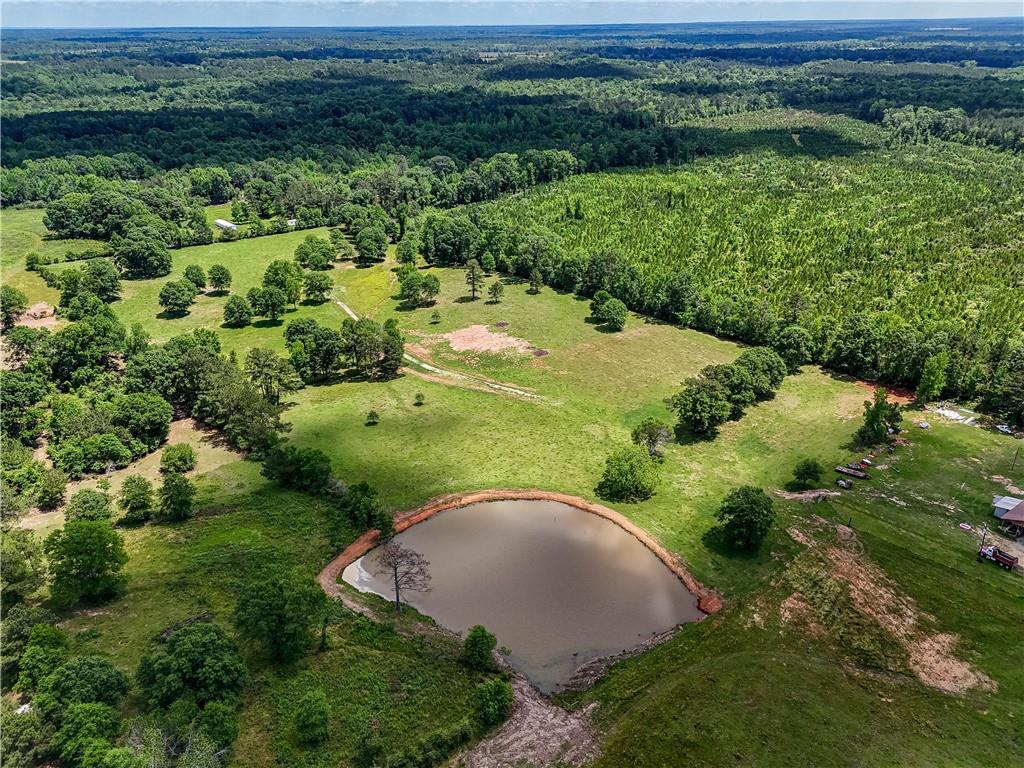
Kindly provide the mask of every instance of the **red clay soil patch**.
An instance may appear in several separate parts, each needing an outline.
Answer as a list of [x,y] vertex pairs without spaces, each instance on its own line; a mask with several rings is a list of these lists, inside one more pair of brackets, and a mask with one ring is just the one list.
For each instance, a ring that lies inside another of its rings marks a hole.
[[474,325],[443,334],[439,338],[447,341],[454,352],[470,351],[495,353],[507,351],[522,353],[529,353],[533,348],[529,342],[504,333],[492,331],[486,325]]
[[[935,625],[935,617],[919,609],[913,599],[901,593],[898,587],[872,562],[865,557],[855,532],[845,526],[835,526],[839,545],[822,544],[794,527],[787,531],[793,539],[822,554],[831,566],[830,577],[844,584],[857,611],[872,620],[906,651],[910,669],[923,684],[951,694],[962,694],[971,689],[996,690],[996,682],[967,662],[956,657],[955,652],[959,639],[956,635],[930,632],[925,625]],[[801,595],[791,595],[780,608],[783,618],[798,618],[797,601],[802,601]],[[817,517],[814,521],[820,527],[829,523]]]
[[55,328],[58,324],[58,320],[56,316],[56,309],[52,306],[44,302],[40,302],[30,306],[17,322],[15,325],[32,328]]
[[[883,385],[887,392],[887,401],[890,403],[908,404],[914,402],[916,398],[914,391],[905,388]],[[877,383],[859,380],[854,383],[859,387],[869,390],[873,394],[879,388],[883,386]]]
[[[604,518],[614,523],[641,542],[671,570],[698,600],[698,609],[707,614],[717,613],[723,606],[722,596],[717,592],[705,586],[694,577],[680,558],[666,549],[659,541],[623,515],[609,508],[568,494],[530,489],[490,489],[474,492],[439,496],[416,508],[397,514],[394,521],[396,534],[443,511],[482,502],[512,500],[540,500],[560,502]],[[360,536],[333,559],[319,574],[318,581],[328,596],[338,597],[342,592],[338,581],[341,571],[378,544],[379,531],[371,529]]]

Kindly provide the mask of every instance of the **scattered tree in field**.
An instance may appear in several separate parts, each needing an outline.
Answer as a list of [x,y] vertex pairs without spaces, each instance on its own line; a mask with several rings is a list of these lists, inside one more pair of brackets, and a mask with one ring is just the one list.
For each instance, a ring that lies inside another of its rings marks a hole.
[[255,314],[266,317],[274,321],[278,320],[284,312],[289,301],[289,297],[286,293],[275,286],[269,286],[261,288],[251,288],[246,297]]
[[380,573],[389,575],[393,583],[395,608],[396,612],[401,612],[401,595],[406,592],[425,592],[430,590],[430,581],[429,564],[422,555],[392,540],[387,542],[382,548],[379,563]]
[[651,457],[646,448],[639,446],[627,446],[613,452],[607,457],[605,469],[596,490],[601,497],[617,501],[635,502],[650,498],[653,494],[658,482],[657,465]]
[[247,354],[245,362],[245,372],[252,383],[256,385],[265,400],[273,405],[278,405],[281,401],[282,396],[302,388],[303,383],[290,360],[269,349],[253,348]]
[[164,521],[180,521],[190,518],[193,513],[193,507],[196,490],[194,484],[182,474],[172,473],[165,474],[159,493],[159,504],[156,514],[157,518]]
[[341,228],[334,228],[329,231],[329,237],[330,243],[334,251],[334,260],[352,260],[355,256],[355,249]]
[[824,470],[820,462],[813,458],[802,458],[796,465],[793,472],[794,479],[798,486],[806,489],[815,487],[820,481],[823,474]]
[[355,239],[355,245],[358,261],[365,264],[384,260],[386,253],[388,241],[387,235],[382,227],[375,225],[365,227],[358,232]]
[[633,429],[631,435],[633,443],[646,449],[650,456],[658,458],[663,456],[665,446],[672,440],[672,433],[669,426],[650,416]]
[[611,294],[607,291],[602,289],[595,292],[589,305],[590,312],[590,316],[600,321],[601,315],[601,310],[605,303],[612,299]]
[[111,520],[113,513],[109,497],[105,494],[99,491],[91,489],[82,489],[73,494],[64,510],[65,520]]
[[624,327],[628,318],[628,310],[625,304],[616,298],[611,298],[603,303],[598,312],[598,319],[609,329],[615,331],[621,331]]
[[478,292],[482,290],[484,282],[484,274],[477,260],[471,259],[466,263],[465,281],[469,289],[472,299],[476,300]]
[[491,303],[500,303],[504,293],[504,285],[500,280],[492,283],[488,288],[488,295]]
[[731,491],[716,513],[723,535],[728,542],[736,548],[753,550],[758,548],[774,523],[775,515],[773,500],[762,489],[750,486],[744,486]]
[[312,272],[304,276],[303,287],[304,294],[307,301],[319,304],[324,303],[328,298],[333,288],[333,282],[328,274],[321,272]]
[[410,270],[402,274],[399,280],[399,296],[405,304],[411,307],[428,306],[434,301],[440,290],[440,282],[438,277],[433,274]]
[[436,324],[440,323],[442,318],[441,314],[439,310],[434,310],[431,314],[431,323]]
[[415,393],[414,404],[417,407],[425,405],[425,396],[421,393]]
[[535,268],[531,270],[529,277],[529,286],[530,284],[529,292],[534,295],[539,294],[543,286],[543,277],[541,273],[538,269]]
[[698,377],[687,381],[682,391],[673,396],[671,404],[678,414],[680,427],[698,435],[707,435],[714,434],[719,426],[727,421],[733,413],[733,407],[728,391],[719,381]]
[[898,432],[902,423],[902,415],[900,407],[897,403],[889,403],[887,389],[880,387],[875,390],[873,400],[864,402],[864,420],[855,437],[858,443],[865,446],[875,445],[885,442],[888,438],[890,431]]
[[25,294],[7,283],[0,287],[0,329],[5,330],[13,326],[28,307],[28,302]]
[[[265,292],[272,288],[281,292],[285,300],[283,306],[288,304],[295,305],[300,298],[303,278],[303,271],[301,266],[294,261],[279,259],[270,263],[265,270],[262,283]],[[250,302],[256,309],[257,303],[250,298]],[[259,312],[269,316],[270,312]]]
[[290,662],[298,658],[311,643],[314,628],[320,626],[322,617],[327,607],[326,596],[314,580],[299,572],[273,571],[268,575],[245,586],[238,600],[235,615],[235,624],[244,637],[262,644],[276,661]]
[[230,289],[232,278],[230,271],[225,266],[218,264],[214,264],[209,268],[207,276],[210,285],[213,290],[218,293],[223,293]]
[[152,483],[147,479],[139,475],[129,475],[123,482],[118,499],[118,503],[123,513],[121,520],[126,523],[135,524],[143,523],[150,519],[155,505]]
[[508,718],[514,704],[514,692],[510,684],[500,679],[493,679],[478,685],[474,692],[474,707],[477,719],[482,727],[489,728],[499,724]]
[[108,521],[96,520],[68,521],[63,528],[50,534],[45,541],[44,550],[48,558],[53,598],[60,604],[71,604],[81,601],[99,601],[109,599],[119,593],[127,581],[121,572],[127,559],[121,536],[114,530]]
[[950,358],[948,352],[942,351],[928,358],[925,362],[916,392],[916,399],[921,403],[933,401],[939,398],[945,388]]
[[299,448],[294,446],[284,445],[271,449],[264,461],[261,474],[285,487],[313,494],[326,493],[333,485],[330,459],[323,451],[313,448]]
[[366,425],[371,426],[377,425],[379,423],[380,417],[378,412],[374,410],[370,410],[367,414],[366,419]]
[[399,241],[396,247],[396,258],[399,264],[415,267],[419,254],[419,243],[415,238],[407,235]]
[[0,575],[0,608],[5,613],[13,606],[23,602],[42,585],[45,573],[42,548],[34,533],[26,529],[16,528],[8,530],[0,528],[0,558],[4,564]]
[[186,267],[184,271],[184,278],[194,284],[197,289],[201,291],[207,286],[207,276],[202,267],[197,264],[193,264]]
[[494,667],[492,655],[497,643],[495,635],[487,631],[483,625],[474,625],[468,632],[464,639],[460,659],[468,667],[476,671],[488,671]]
[[247,670],[235,646],[221,626],[208,622],[197,622],[175,630],[156,652],[143,656],[135,675],[146,698],[156,706],[166,707],[183,697],[189,697],[202,708],[214,701],[227,700],[239,695],[247,679]]
[[336,254],[335,249],[329,241],[314,235],[307,235],[295,250],[294,255],[296,262],[306,269],[319,270],[327,270],[331,268],[331,263],[334,259]]
[[192,446],[186,443],[174,443],[164,447],[160,461],[160,472],[166,474],[180,474],[190,471],[196,467],[196,453]]
[[251,322],[253,315],[253,310],[248,300],[240,295],[233,295],[228,298],[224,308],[223,317],[224,324],[229,327],[238,328],[248,326]]
[[299,701],[293,716],[293,722],[299,741],[305,744],[318,744],[326,741],[329,735],[329,708],[325,692],[321,689],[313,689],[304,694]]
[[57,508],[63,503],[68,479],[67,475],[59,469],[52,469],[44,472],[35,485],[35,502],[41,509],[48,510]]
[[197,295],[196,286],[190,281],[186,279],[165,283],[159,294],[158,301],[161,307],[170,315],[182,315],[186,313],[194,301]]
[[775,351],[767,347],[755,347],[744,350],[733,365],[746,369],[751,375],[755,397],[759,400],[772,398],[787,374],[788,370],[786,364]]

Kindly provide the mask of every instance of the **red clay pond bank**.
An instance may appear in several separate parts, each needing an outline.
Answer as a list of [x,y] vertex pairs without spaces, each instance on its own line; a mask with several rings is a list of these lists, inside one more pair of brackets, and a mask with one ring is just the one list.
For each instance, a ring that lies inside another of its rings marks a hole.
[[[698,610],[706,614],[714,614],[723,608],[723,601],[720,594],[697,580],[679,557],[669,551],[652,536],[623,515],[605,506],[563,493],[530,489],[489,489],[475,492],[439,496],[418,507],[398,514],[395,518],[395,531],[399,533],[444,511],[482,502],[524,500],[559,502],[603,518],[613,523],[642,543],[649,550],[671,571],[696,598]],[[360,536],[328,563],[318,576],[318,581],[328,596],[339,599],[358,610],[347,598],[338,580],[343,570],[379,544],[379,531],[371,529]]]

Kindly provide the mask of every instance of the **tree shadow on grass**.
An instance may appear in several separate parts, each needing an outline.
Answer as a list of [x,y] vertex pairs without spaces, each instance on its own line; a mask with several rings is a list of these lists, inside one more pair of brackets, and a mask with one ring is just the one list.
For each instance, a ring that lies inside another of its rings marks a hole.
[[252,323],[252,327],[257,328],[265,328],[278,327],[282,325],[284,321],[283,318],[274,319],[268,318],[257,320]]
[[177,312],[179,311],[172,312],[168,310],[164,310],[156,315],[156,319],[167,320],[180,319],[186,317],[190,314],[189,310]]
[[706,531],[701,538],[702,542],[707,549],[715,554],[732,560],[745,561],[756,560],[758,556],[758,550],[741,549],[734,546],[727,540],[724,530],[721,526],[716,525]]
[[462,296],[455,299],[453,302],[459,304],[472,303],[481,299],[479,296],[475,298],[471,296]]

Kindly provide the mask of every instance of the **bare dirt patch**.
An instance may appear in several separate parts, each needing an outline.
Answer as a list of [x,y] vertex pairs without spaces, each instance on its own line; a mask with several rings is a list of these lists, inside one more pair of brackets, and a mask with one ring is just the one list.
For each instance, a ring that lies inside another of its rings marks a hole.
[[511,681],[515,694],[515,705],[510,717],[496,732],[455,759],[454,764],[466,768],[515,768],[526,765],[537,766],[563,765],[568,766],[581,766],[595,759],[599,753],[598,740],[590,719],[591,708],[579,711],[568,711],[553,704],[522,678],[517,676]]
[[[794,527],[787,530],[791,537],[823,557],[829,569],[829,578],[845,586],[856,611],[871,620],[905,652],[910,671],[924,684],[950,694],[962,694],[971,689],[996,690],[996,682],[955,655],[959,639],[955,634],[933,632],[930,628],[936,625],[936,619],[919,608],[913,599],[906,595],[872,562],[865,555],[861,543],[853,530],[843,525],[832,526],[821,518],[816,517],[810,522],[817,528],[831,527],[836,535],[836,544],[823,543]],[[792,622],[804,618],[805,596],[798,592],[789,596],[780,606],[780,614],[785,622]]]
[[[887,401],[891,403],[908,404],[914,402],[916,398],[913,391],[908,389],[897,387],[885,386],[887,393]],[[882,386],[876,383],[860,380],[855,382],[858,387],[871,391],[872,396],[876,390]]]
[[471,351],[497,353],[511,351],[525,354],[531,352],[534,348],[528,341],[515,337],[503,332],[494,332],[484,325],[473,325],[444,334],[438,338],[448,342],[454,352]]
[[1017,495],[1024,495],[1024,488],[1018,487],[1008,478],[999,475],[995,475],[988,478],[990,480],[1001,484],[1006,490],[1009,493]]
[[58,320],[55,307],[45,302],[40,302],[30,306],[26,311],[19,319],[16,324],[20,326],[32,328],[55,328],[58,324]]
[[830,497],[840,496],[840,492],[830,489],[814,489],[798,492],[789,492],[777,489],[773,492],[783,499],[807,503],[814,502]]

